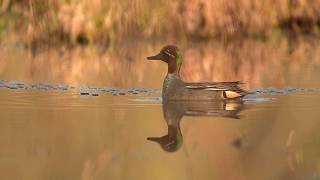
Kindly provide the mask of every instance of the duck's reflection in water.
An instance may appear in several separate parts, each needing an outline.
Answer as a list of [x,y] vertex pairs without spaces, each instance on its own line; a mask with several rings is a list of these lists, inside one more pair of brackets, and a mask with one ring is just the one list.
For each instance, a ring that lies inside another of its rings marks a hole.
[[239,119],[239,112],[245,108],[244,103],[240,100],[223,100],[219,101],[212,101],[208,102],[200,101],[194,101],[190,102],[182,101],[167,101],[163,102],[163,107],[162,105],[164,117],[166,121],[168,128],[168,134],[161,137],[148,137],[147,140],[153,141],[159,143],[163,149],[168,152],[175,152],[180,149],[183,143],[183,136],[181,132],[180,126],[180,122],[184,115],[185,116],[202,117],[206,116],[213,117],[224,117],[236,119]]

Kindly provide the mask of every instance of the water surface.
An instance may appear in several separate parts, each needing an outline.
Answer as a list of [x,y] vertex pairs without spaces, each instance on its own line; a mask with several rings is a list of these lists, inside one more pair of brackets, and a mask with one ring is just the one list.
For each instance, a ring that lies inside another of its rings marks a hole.
[[[256,93],[240,102],[183,103],[163,104],[160,97],[161,84],[166,70],[164,64],[146,62],[144,57],[158,51],[159,44],[147,50],[126,48],[122,50],[128,53],[110,52],[98,55],[88,49],[84,57],[78,55],[85,52],[73,52],[59,56],[54,52],[45,52],[35,57],[29,57],[24,50],[1,49],[3,55],[0,61],[0,77],[2,81],[0,89],[0,174],[3,179],[173,179],[320,179],[320,134],[318,128],[320,124],[319,58],[318,47],[314,41],[302,40],[293,43],[283,38],[278,45],[257,41],[249,41],[236,44],[222,45],[213,44],[189,47],[184,50],[185,60],[183,78],[190,81],[211,80],[240,80],[248,83],[244,87]],[[112,88],[125,94],[116,94],[104,91]],[[155,137],[164,139],[156,142]],[[193,65],[196,60],[200,64]],[[141,92],[133,89],[146,90]],[[251,51],[254,46],[257,51]],[[90,94],[80,94],[86,91]],[[230,62],[234,58],[239,60]]]

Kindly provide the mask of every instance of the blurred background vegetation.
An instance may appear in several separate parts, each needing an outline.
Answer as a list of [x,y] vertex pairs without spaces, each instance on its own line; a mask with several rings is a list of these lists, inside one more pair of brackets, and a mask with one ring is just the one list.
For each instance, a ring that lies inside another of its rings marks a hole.
[[211,1],[197,0],[184,1],[180,0],[122,0],[118,1],[106,0],[0,0],[0,43],[18,43],[33,48],[40,45],[53,47],[63,45],[69,46],[93,44],[98,44],[107,47],[126,41],[153,39],[172,39],[187,40],[228,39],[241,36],[264,37],[274,36],[280,33],[313,33],[318,34],[320,30],[320,1],[314,0],[220,0]]

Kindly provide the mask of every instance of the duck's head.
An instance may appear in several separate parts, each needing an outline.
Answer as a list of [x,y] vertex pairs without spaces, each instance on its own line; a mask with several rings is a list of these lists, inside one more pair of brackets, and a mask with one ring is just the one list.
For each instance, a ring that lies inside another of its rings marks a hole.
[[163,150],[167,152],[174,152],[178,151],[181,147],[183,143],[183,138],[181,132],[179,128],[175,126],[169,125],[168,128],[168,134],[164,136],[160,137],[148,137],[147,140],[159,143]]
[[181,54],[179,50],[176,46],[172,45],[168,45],[164,47],[163,47],[161,51],[156,55],[148,57],[146,58],[149,60],[160,60],[167,63],[168,65],[168,73],[179,73],[182,63],[182,58]]

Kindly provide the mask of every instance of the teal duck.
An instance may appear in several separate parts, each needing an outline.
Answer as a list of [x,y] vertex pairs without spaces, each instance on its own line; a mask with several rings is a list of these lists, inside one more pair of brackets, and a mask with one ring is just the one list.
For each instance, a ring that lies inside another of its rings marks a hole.
[[166,45],[157,55],[153,56],[147,57],[148,60],[160,60],[168,64],[168,71],[163,84],[162,95],[163,100],[211,100],[234,99],[239,99],[250,93],[238,87],[241,83],[239,81],[229,82],[203,82],[195,83],[185,82],[181,79],[179,74],[181,66],[183,62],[182,55],[178,48],[173,45]]

